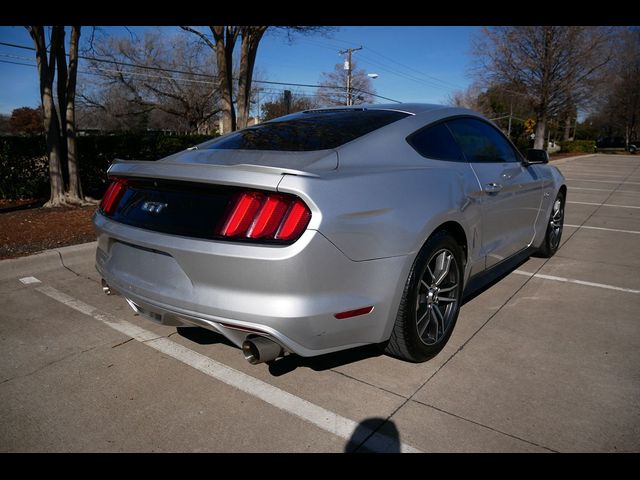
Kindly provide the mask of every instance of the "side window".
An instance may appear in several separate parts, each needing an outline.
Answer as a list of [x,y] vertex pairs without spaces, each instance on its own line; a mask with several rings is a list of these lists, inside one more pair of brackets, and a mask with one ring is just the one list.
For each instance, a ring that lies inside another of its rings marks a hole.
[[414,133],[407,138],[408,143],[420,154],[425,157],[442,160],[459,161],[464,160],[461,150],[448,129],[444,123],[440,123],[435,125],[425,128]]
[[519,158],[513,148],[497,129],[482,121],[472,118],[459,118],[448,121],[447,124],[469,162],[519,162]]

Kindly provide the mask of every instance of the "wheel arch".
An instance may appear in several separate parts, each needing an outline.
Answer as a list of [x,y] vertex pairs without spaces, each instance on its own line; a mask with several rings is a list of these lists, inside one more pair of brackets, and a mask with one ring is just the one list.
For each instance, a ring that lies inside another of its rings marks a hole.
[[460,223],[452,220],[443,223],[434,229],[427,239],[423,244],[423,247],[431,237],[437,233],[444,230],[451,234],[460,247],[464,255],[463,262],[463,267],[465,267],[468,260],[468,244],[466,232]]

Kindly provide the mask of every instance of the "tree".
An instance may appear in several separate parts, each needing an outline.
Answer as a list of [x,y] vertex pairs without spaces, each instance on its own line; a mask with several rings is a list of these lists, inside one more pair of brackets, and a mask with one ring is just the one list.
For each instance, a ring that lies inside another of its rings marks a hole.
[[631,141],[637,141],[639,137],[640,105],[640,28],[626,28],[620,31],[615,41],[614,57],[607,71],[607,82],[602,83],[598,90],[600,101],[594,108],[594,113],[590,116],[589,121],[595,128],[601,136],[615,136],[624,137],[627,147]]
[[78,66],[78,55],[79,41],[81,30],[81,26],[71,26],[68,67],[65,49],[64,36],[64,27],[61,31],[62,40],[60,43],[56,58],[58,69],[58,100],[62,131],[63,141],[66,140],[66,153],[68,169],[68,183],[66,193],[67,201],[73,203],[82,203],[83,195],[79,176],[76,134],[75,104]]
[[478,83],[474,82],[464,90],[458,90],[453,92],[449,97],[447,103],[453,107],[471,109],[479,112],[482,110],[479,102],[479,98],[482,92],[482,89]]
[[40,83],[40,92],[43,111],[43,123],[46,139],[47,152],[49,160],[50,187],[51,191],[49,200],[44,206],[57,206],[64,202],[64,185],[61,167],[60,132],[60,126],[53,96],[53,83],[55,74],[56,56],[61,40],[59,27],[51,28],[50,42],[48,52],[45,37],[45,28],[41,26],[31,26],[27,28],[35,44],[37,65]]
[[[100,60],[90,60],[89,67],[93,76],[83,78],[82,98],[83,104],[83,123],[89,127],[111,130],[166,129],[188,133],[211,134],[213,117],[220,111],[220,95],[211,73],[215,71],[215,60],[199,42],[194,42],[185,34],[173,36],[164,35],[157,31],[147,31],[141,40],[128,38],[109,37],[95,42],[93,52]],[[112,63],[106,67],[104,60],[108,60]]]
[[[285,28],[289,34],[293,32],[305,33],[329,30],[325,27],[310,27],[298,26],[280,27],[258,26],[209,26],[212,35],[212,39],[200,30],[189,26],[182,26],[181,28],[198,36],[201,41],[216,53],[219,92],[221,96],[221,106],[223,117],[223,129],[225,133],[241,128],[246,127],[249,119],[253,75],[258,48],[261,40],[269,28]],[[237,109],[233,103],[235,86],[233,75],[233,55],[238,39],[240,39],[240,58],[237,83]]]
[[34,135],[42,133],[43,129],[43,121],[41,109],[36,109],[28,107],[22,107],[13,110],[9,119],[8,124],[10,132],[15,135]]
[[569,26],[509,26],[484,28],[482,34],[476,41],[475,52],[480,61],[479,77],[488,84],[503,83],[507,82],[518,86],[527,96],[536,116],[535,148],[543,148],[548,119],[584,102],[590,92],[590,82],[598,71],[610,60],[611,56],[609,49],[610,29],[599,27]]
[[[82,203],[82,198],[77,165],[77,154],[75,138],[75,95],[78,54],[78,44],[81,26],[74,26],[71,30],[69,61],[68,66],[65,44],[65,26],[56,26],[50,27],[49,45],[46,43],[45,26],[28,26],[27,29],[34,42],[40,86],[43,120],[49,162],[50,184],[51,191],[50,198],[45,207],[57,206],[66,203]],[[56,108],[53,92],[53,83],[56,76],[56,66],[58,67],[57,84],[58,108]],[[69,180],[65,186],[62,168],[63,162],[67,165]]]
[[[320,85],[317,94],[319,103],[324,106],[338,106],[347,104],[347,71],[344,67],[343,62],[335,65],[333,72],[325,72],[321,74]],[[352,60],[352,82],[353,104],[357,105],[369,103],[373,103],[374,97],[370,94],[375,94],[371,79],[369,78],[364,70],[358,68],[356,62]]]
[[288,113],[286,107],[285,95],[283,94],[274,101],[266,102],[261,106],[263,120],[266,121],[288,114],[311,109],[316,107],[317,103],[314,98],[300,95],[291,94],[290,107]]
[[483,88],[475,81],[466,90],[454,92],[450,97],[448,103],[453,106],[461,108],[467,108],[478,112],[490,119],[520,148],[529,148],[530,140],[528,136],[531,132],[526,132],[525,122],[535,115],[528,100],[527,96],[523,91],[519,90],[519,86],[509,83],[493,84]]
[[[0,114],[0,136],[4,135],[8,135],[12,132],[10,132],[9,123],[10,118],[9,116],[4,114]],[[40,128],[42,128],[41,126],[40,124]]]

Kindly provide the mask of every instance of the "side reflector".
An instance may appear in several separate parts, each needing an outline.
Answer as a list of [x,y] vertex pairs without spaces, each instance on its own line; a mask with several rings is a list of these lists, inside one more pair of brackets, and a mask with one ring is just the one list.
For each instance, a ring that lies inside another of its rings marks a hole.
[[337,313],[333,315],[337,319],[344,319],[353,317],[367,314],[371,312],[374,308],[373,306],[365,307],[353,310]]

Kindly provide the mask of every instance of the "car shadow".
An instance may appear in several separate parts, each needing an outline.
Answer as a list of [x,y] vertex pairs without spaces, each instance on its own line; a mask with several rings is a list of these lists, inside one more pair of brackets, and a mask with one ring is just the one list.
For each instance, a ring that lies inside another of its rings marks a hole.
[[535,256],[533,251],[528,250],[510,259],[508,259],[494,267],[490,270],[470,280],[464,291],[461,306],[463,306],[492,287],[528,261],[531,256]]
[[222,344],[236,348],[238,347],[221,334],[199,327],[177,327],[177,333],[181,336],[200,345],[207,345]]
[[[289,373],[298,368],[309,368],[315,371],[327,370],[366,359],[384,355],[381,345],[366,345],[364,346],[338,352],[312,357],[302,357],[295,354],[290,354],[267,363],[269,372],[274,376],[280,376]],[[200,345],[208,345],[223,344],[239,350],[237,346],[220,334],[200,327],[177,327],[177,333],[181,336]]]
[[308,368],[317,371],[323,371],[367,359],[384,355],[383,349],[377,344],[367,345],[337,352],[313,357],[303,357],[293,354],[287,355],[268,363],[268,369],[272,376],[280,376],[291,372],[298,368]]

